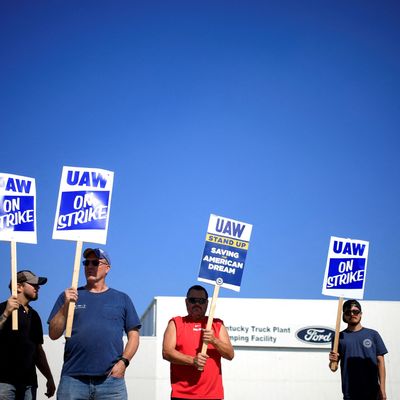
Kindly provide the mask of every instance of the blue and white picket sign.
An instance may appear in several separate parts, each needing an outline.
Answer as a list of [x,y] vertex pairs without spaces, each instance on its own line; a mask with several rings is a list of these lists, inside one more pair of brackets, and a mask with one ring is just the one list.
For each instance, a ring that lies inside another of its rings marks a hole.
[[36,213],[36,192],[35,179],[33,178],[5,173],[0,173],[0,240],[36,244],[37,242]]
[[366,279],[367,265],[369,246],[369,242],[360,240],[346,239],[345,238],[331,237],[324,279],[322,291],[322,294],[330,296],[352,298],[361,299],[363,298]]
[[114,173],[103,169],[91,168],[71,167],[65,166],[63,167],[53,231],[53,239],[68,240],[106,244],[112,194]]
[[207,230],[206,241],[199,273],[198,280],[212,284],[216,284],[231,290],[240,291],[241,282],[252,229],[252,225],[247,223],[211,214]]

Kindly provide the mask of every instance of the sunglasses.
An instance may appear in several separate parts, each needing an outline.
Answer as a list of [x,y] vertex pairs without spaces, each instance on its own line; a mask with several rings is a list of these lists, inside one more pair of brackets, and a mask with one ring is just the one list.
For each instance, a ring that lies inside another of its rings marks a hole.
[[207,299],[203,298],[198,298],[190,297],[187,299],[190,304],[198,304],[202,305],[206,303],[207,301]]
[[26,281],[22,283],[28,284],[33,287],[37,289],[40,287],[39,284],[35,284],[28,282],[27,283]]
[[354,310],[348,310],[344,312],[344,313],[345,316],[349,316],[355,314],[353,315],[358,315],[362,312],[361,311],[356,309]]
[[107,264],[103,262],[102,262],[99,260],[87,260],[87,259],[82,262],[84,266],[89,266],[91,264],[96,267],[98,267],[101,263],[103,264]]

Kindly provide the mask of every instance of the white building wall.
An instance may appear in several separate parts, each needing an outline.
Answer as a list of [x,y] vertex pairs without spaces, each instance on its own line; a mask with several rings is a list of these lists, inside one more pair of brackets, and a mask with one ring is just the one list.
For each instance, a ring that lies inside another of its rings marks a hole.
[[[333,374],[328,367],[328,359],[329,345],[318,347],[273,347],[235,346],[235,358],[231,362],[223,360],[223,376],[226,400],[241,400],[249,398],[272,400],[336,400],[341,399],[340,370]],[[184,297],[157,297],[149,309],[148,317],[156,319],[151,321],[144,316],[144,324],[149,328],[153,323],[155,336],[151,337],[141,336],[138,352],[127,370],[126,377],[129,399],[152,400],[167,400],[170,394],[169,373],[169,363],[162,359],[161,352],[163,333],[170,317],[185,314]],[[275,325],[282,324],[286,326],[293,324],[292,332],[297,324],[301,326],[322,326],[335,327],[337,304],[337,300],[234,299],[220,298],[217,303],[216,316],[222,318],[226,325],[236,325],[241,321],[248,321],[251,326],[257,319],[262,326],[271,323]],[[400,355],[397,336],[400,328],[400,302],[362,301],[363,311],[363,325],[378,330],[383,338],[389,353],[385,357],[387,372],[387,393],[389,399],[400,399]],[[55,342],[46,337],[44,347],[57,384],[61,373],[64,339],[61,338]],[[38,400],[45,400],[45,382],[39,375],[39,387]],[[287,341],[286,335],[277,340]],[[290,338],[289,342],[298,345]],[[345,327],[343,323],[341,329]]]

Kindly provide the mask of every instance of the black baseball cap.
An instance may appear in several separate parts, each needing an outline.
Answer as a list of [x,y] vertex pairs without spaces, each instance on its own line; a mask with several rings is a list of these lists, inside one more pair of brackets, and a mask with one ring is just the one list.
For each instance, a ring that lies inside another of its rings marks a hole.
[[358,301],[354,299],[351,299],[344,302],[343,307],[343,312],[345,312],[347,310],[351,309],[352,305],[353,306],[357,307],[360,311],[361,312],[362,310],[361,305]]

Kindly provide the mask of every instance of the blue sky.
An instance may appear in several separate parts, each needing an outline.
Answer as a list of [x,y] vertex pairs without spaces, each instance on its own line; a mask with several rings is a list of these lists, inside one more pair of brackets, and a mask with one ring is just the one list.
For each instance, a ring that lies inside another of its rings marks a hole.
[[[116,172],[107,245],[113,264],[108,284],[129,294],[141,315],[155,295],[180,296],[196,282],[210,213],[254,224],[240,293],[222,289],[219,296],[244,297],[320,299],[327,254],[330,235],[371,241],[365,300],[400,300],[399,279],[400,127],[400,7],[396,1],[150,1],[145,2],[129,1],[79,1],[1,2],[0,7],[0,171],[34,177],[37,185],[38,245],[18,244],[18,269],[27,268],[50,278],[35,306],[45,321],[58,294],[71,284],[75,243],[51,239],[62,166],[105,168]],[[10,243],[0,241],[0,298],[7,299],[10,273]]]

